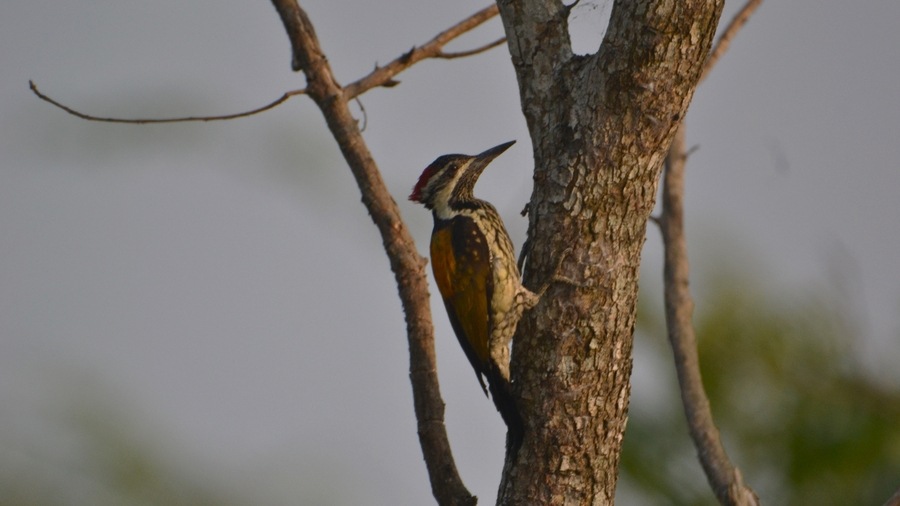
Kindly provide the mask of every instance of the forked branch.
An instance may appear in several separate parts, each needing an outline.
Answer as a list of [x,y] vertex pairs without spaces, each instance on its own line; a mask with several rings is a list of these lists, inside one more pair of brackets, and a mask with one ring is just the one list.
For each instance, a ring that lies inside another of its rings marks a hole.
[[[443,48],[451,41],[482,24],[497,15],[499,11],[495,4],[483,9],[440,33],[422,46],[415,47],[382,67],[378,67],[368,75],[351,83],[344,87],[344,97],[348,100],[357,96],[374,87],[391,86],[398,84],[393,78],[399,73],[422,60],[430,58],[448,58],[447,54],[443,52]],[[480,53],[501,44],[506,38],[502,39],[473,50],[458,54],[462,57]],[[452,58],[459,56],[448,56]]]
[[[410,353],[410,373],[419,438],[428,471],[433,493],[440,505],[473,505],[477,500],[465,487],[456,469],[444,422],[444,404],[441,398],[436,370],[433,329],[424,260],[420,255],[394,201],[383,182],[378,168],[349,109],[348,102],[354,95],[343,90],[337,82],[316,36],[311,21],[295,0],[272,0],[283,22],[291,42],[295,68],[304,72],[307,80],[307,93],[320,109],[362,193],[362,200],[379,231],[395,277],[407,325],[407,336]],[[392,67],[381,79],[390,79],[391,72],[399,72],[400,67]],[[378,79],[370,82],[377,85]]]
[[307,87],[287,92],[269,104],[244,112],[214,116],[194,116],[156,119],[144,118],[133,119],[97,116],[78,111],[40,92],[34,82],[29,82],[30,89],[39,98],[77,117],[91,121],[138,124],[225,120],[254,115],[276,107],[296,95],[307,94],[319,107],[355,178],[362,194],[362,200],[382,236],[384,247],[397,283],[402,306],[405,314],[410,355],[410,373],[419,438],[429,474],[433,493],[439,504],[467,506],[476,504],[476,498],[467,490],[457,472],[444,425],[444,407],[437,380],[433,332],[424,259],[420,255],[394,201],[381,178],[380,172],[362,137],[357,121],[350,112],[348,103],[373,87],[389,87],[397,84],[393,77],[416,63],[428,58],[453,59],[477,54],[502,44],[504,38],[471,50],[459,52],[445,52],[444,48],[448,43],[498,14],[496,5],[487,7],[445,30],[423,45],[414,48],[343,88],[334,77],[311,22],[296,0],[271,0],[284,25],[292,46],[292,68],[306,75]]
[[[342,92],[346,101],[356,98],[373,87],[391,87],[400,83],[394,77],[416,63],[428,58],[453,59],[475,55],[487,51],[504,43],[506,39],[502,38],[470,50],[455,52],[445,52],[444,47],[450,42],[499,14],[495,4],[479,11],[441,32],[425,44],[413,48],[384,66],[375,68],[371,73],[347,85]],[[64,104],[39,91],[35,83],[29,80],[29,87],[37,97],[79,118],[91,121],[131,124],[153,124],[187,122],[203,122],[235,119],[255,115],[274,108],[296,95],[306,94],[306,89],[299,89],[286,92],[279,98],[265,105],[246,111],[221,115],[192,116],[165,118],[132,118],[106,117],[85,113]],[[301,28],[301,24],[285,22],[285,27],[293,44],[297,38],[294,34]],[[294,70],[303,70],[297,58],[299,48],[292,46],[294,56],[292,66]],[[292,15],[289,9],[283,13],[277,2],[273,2],[284,20],[286,15]]]

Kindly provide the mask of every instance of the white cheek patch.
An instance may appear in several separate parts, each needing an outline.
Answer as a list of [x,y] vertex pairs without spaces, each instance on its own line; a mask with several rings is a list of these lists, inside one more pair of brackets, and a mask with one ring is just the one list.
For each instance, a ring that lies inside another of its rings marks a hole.
[[[442,188],[434,194],[433,202],[435,202],[434,210],[439,219],[451,219],[456,215],[447,205],[452,196],[453,192],[462,176],[465,172],[470,162],[465,162],[467,163],[458,169],[451,180],[442,186]],[[434,181],[429,186],[438,184],[438,181]]]

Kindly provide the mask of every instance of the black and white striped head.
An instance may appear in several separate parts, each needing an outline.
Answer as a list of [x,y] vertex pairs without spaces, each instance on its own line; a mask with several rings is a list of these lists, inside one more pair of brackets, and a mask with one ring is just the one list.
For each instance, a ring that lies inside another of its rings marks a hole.
[[440,214],[445,214],[458,204],[473,200],[473,188],[481,174],[488,164],[512,145],[516,141],[510,141],[494,147],[474,156],[469,155],[453,154],[440,156],[424,170],[409,197],[411,201],[422,203],[427,209],[434,210]]

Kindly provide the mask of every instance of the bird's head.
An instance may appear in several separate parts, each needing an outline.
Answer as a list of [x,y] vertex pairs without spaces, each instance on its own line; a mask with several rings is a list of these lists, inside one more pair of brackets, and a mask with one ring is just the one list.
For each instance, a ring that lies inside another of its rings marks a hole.
[[424,170],[409,197],[410,201],[422,203],[426,208],[440,212],[451,209],[455,204],[462,203],[474,199],[473,188],[479,177],[489,163],[516,142],[510,141],[494,147],[474,156],[469,155],[453,154],[440,156]]

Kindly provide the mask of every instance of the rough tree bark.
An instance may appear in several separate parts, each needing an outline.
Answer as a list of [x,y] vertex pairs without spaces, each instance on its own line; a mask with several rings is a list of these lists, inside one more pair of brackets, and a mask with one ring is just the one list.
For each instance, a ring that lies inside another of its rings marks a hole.
[[586,56],[573,55],[569,41],[567,21],[570,8],[557,1],[500,0],[499,6],[519,84],[522,107],[534,146],[534,192],[530,202],[529,254],[525,277],[529,287],[544,283],[562,258],[560,275],[572,282],[554,284],[536,308],[524,318],[514,341],[512,374],[526,428],[523,446],[514,459],[508,457],[498,497],[498,504],[613,504],[630,390],[631,357],[640,257],[648,218],[654,206],[662,161],[691,99],[708,54],[722,8],[723,0],[636,0],[615,2],[607,32],[598,53]]

